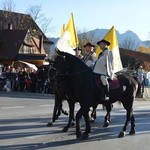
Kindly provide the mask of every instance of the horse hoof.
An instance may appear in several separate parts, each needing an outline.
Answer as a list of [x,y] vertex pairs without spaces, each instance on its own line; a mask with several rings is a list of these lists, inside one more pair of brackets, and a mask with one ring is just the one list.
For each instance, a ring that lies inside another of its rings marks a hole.
[[91,119],[90,122],[90,123],[94,123],[95,121],[95,119]]
[[89,136],[88,133],[86,133],[82,134],[82,136],[80,138],[80,140],[87,140]]
[[68,116],[69,115],[67,111],[66,112],[65,110],[64,115]]
[[136,132],[133,128],[129,133],[129,135],[135,135]]
[[47,127],[50,127],[54,124],[52,122],[48,122],[47,125]]
[[62,131],[63,132],[67,132],[68,131],[68,127],[64,127]]
[[105,121],[107,122],[104,122],[103,127],[108,127],[110,122],[109,121]]
[[121,138],[125,136],[125,132],[121,131],[118,136],[118,138]]
[[82,133],[81,131],[77,131],[76,133],[76,137],[79,141],[80,137],[81,139]]

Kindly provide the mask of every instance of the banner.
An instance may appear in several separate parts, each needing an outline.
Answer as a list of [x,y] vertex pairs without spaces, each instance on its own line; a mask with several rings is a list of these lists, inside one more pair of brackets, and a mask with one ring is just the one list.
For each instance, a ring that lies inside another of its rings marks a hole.
[[60,38],[56,44],[56,47],[61,51],[63,51],[69,53],[73,55],[75,55],[75,53],[74,49],[78,47],[78,43],[79,43],[75,27],[74,21],[73,14],[71,14],[71,17],[67,25],[66,26],[65,30]]
[[108,32],[104,38],[106,40],[110,42],[110,44],[109,48],[112,52],[113,60],[112,65],[114,74],[115,73],[121,71],[123,69],[122,62],[121,62],[119,49],[117,36],[116,33],[114,26],[108,31]]

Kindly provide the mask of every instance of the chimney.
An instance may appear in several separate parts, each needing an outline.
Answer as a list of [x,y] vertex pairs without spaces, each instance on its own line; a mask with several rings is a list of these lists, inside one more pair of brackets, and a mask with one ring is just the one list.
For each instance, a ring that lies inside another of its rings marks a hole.
[[40,53],[41,53],[43,45],[43,36],[41,34],[39,37],[39,49]]
[[12,30],[12,23],[8,23],[8,29],[11,30]]

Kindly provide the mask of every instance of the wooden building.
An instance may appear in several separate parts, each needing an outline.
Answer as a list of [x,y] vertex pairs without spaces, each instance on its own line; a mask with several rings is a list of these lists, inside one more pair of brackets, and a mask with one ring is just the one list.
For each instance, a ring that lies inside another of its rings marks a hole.
[[49,53],[50,47],[53,43],[53,42],[48,39],[41,30],[31,17],[30,15],[22,14],[14,12],[12,12],[4,11],[0,10],[0,64],[7,65],[11,65],[13,61],[17,61],[19,60],[24,61],[35,64],[36,65],[42,65],[45,57]]

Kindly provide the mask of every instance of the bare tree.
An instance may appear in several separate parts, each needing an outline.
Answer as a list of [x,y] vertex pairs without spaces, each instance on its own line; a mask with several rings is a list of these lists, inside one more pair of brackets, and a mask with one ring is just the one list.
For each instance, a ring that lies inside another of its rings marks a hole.
[[[89,36],[87,33],[86,29],[83,29],[83,31],[79,30],[81,31],[78,31],[79,47],[82,49],[84,48],[82,47],[88,42],[89,42],[93,43],[93,39],[91,37],[93,36]],[[82,53],[85,54],[85,51],[83,50]]]
[[32,18],[34,21],[40,21],[40,19],[45,15],[41,13],[42,9],[41,10],[41,6],[36,5],[34,6],[30,6],[28,7],[26,13],[27,11],[27,15],[28,13]]
[[28,13],[39,26],[44,34],[46,34],[49,30],[50,32],[50,24],[52,20],[53,19],[50,19],[46,18],[44,14],[42,12],[42,7],[38,5],[34,5],[36,6],[29,6],[26,12],[27,12],[27,15]]
[[119,46],[122,48],[130,50],[135,50],[139,47],[140,43],[136,41],[129,37],[128,37],[123,41],[121,42]]
[[14,2],[12,1],[14,0],[3,0],[1,3],[1,9],[7,11],[11,12],[15,10],[15,6],[16,6]]

